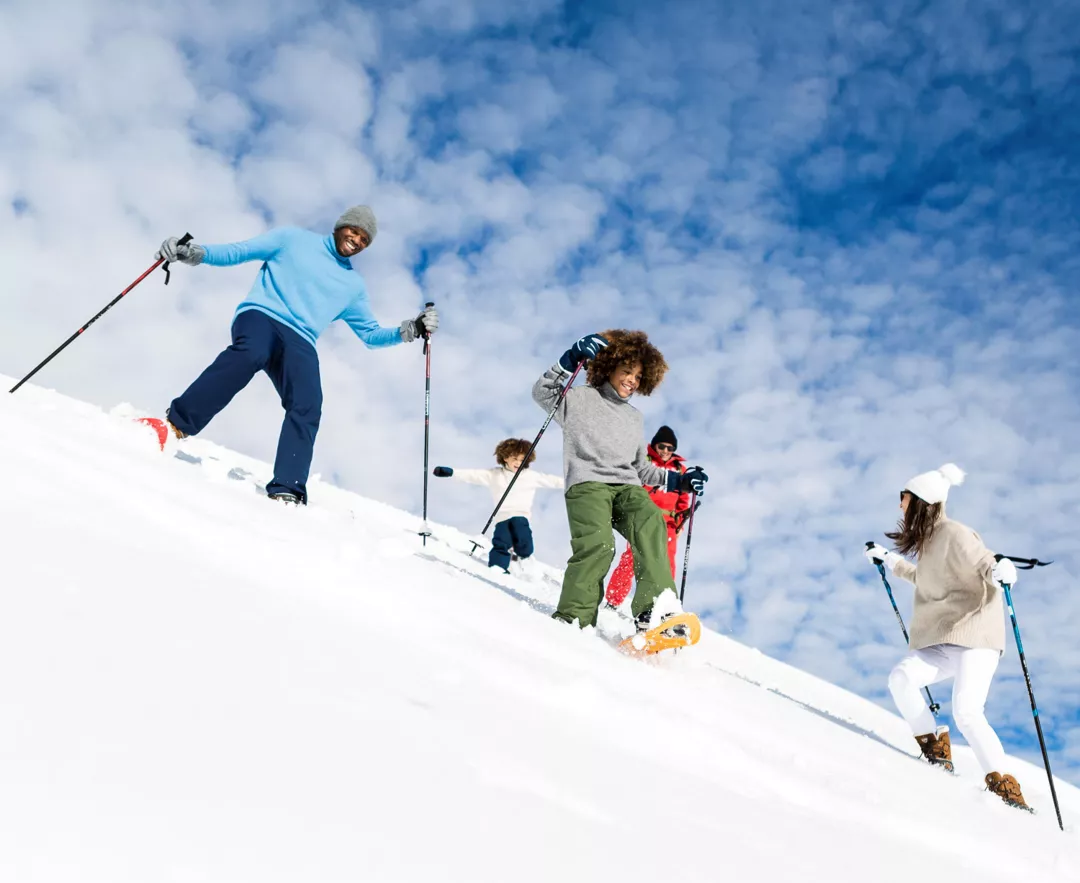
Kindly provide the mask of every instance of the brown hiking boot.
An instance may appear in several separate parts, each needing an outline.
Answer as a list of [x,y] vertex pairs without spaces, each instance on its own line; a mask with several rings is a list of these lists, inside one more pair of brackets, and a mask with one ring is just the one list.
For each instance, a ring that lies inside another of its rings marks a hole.
[[951,756],[951,745],[948,727],[940,727],[936,733],[914,736],[925,759],[933,765],[940,766],[950,773],[954,772],[954,767]]
[[169,418],[169,408],[166,411],[166,419],[165,421],[176,437],[178,439],[186,439],[187,434],[178,429],[171,421]]
[[988,789],[999,797],[1008,805],[1026,809],[1031,809],[1026,803],[1017,780],[1011,775],[992,772],[986,775],[985,780]]

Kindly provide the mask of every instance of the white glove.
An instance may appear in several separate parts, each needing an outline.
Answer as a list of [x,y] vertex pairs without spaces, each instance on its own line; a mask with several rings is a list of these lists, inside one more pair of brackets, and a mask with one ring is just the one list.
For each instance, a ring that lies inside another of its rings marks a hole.
[[995,581],[1000,584],[1007,584],[1011,587],[1014,585],[1018,576],[1016,568],[1013,562],[1007,558],[1003,558],[996,563],[992,571],[992,576]]
[[883,562],[888,554],[888,550],[878,544],[874,544],[863,551],[868,561],[876,566],[879,563]]
[[879,563],[883,562],[891,570],[895,570],[895,565],[901,556],[894,552],[887,550],[879,544],[875,544],[863,551],[868,561],[876,566]]

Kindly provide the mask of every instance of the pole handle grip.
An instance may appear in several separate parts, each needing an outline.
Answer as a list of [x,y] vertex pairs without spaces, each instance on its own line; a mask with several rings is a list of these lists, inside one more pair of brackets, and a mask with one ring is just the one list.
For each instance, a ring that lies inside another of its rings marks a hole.
[[[162,264],[165,276],[165,285],[169,284],[171,277],[171,272],[169,268],[170,261],[164,261]],[[191,242],[193,238],[189,231],[182,236],[182,237],[178,239],[178,245],[185,245]]]
[[[431,333],[426,331],[424,337],[424,341],[423,352],[426,356],[429,351],[429,345],[431,337]],[[434,307],[434,302],[429,301],[425,303],[425,309],[428,308]]]
[[[874,547],[877,544],[873,541],[866,541],[865,548],[868,550]],[[882,560],[874,558],[874,563],[881,567],[884,563]]]

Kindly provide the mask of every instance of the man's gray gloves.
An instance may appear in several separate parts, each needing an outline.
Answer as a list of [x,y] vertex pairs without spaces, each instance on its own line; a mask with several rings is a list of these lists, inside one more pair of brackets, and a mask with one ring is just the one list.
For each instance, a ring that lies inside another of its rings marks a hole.
[[191,242],[181,244],[178,237],[171,237],[164,240],[159,251],[155,256],[158,259],[163,259],[168,262],[179,262],[193,266],[197,265],[203,261],[206,253],[203,247]]
[[432,305],[427,307],[417,318],[404,320],[400,327],[401,338],[405,344],[429,334],[433,334],[438,328],[439,320],[436,308]]

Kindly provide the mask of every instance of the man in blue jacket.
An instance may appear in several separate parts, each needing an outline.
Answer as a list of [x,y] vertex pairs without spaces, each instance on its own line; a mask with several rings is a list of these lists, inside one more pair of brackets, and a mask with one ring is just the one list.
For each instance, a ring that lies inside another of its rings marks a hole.
[[371,311],[364,279],[352,269],[350,260],[370,245],[378,231],[374,214],[368,206],[355,206],[340,216],[331,235],[324,236],[299,228],[279,228],[243,242],[217,245],[181,244],[175,236],[164,241],[157,257],[190,265],[230,266],[257,259],[263,264],[247,298],[238,306],[232,326],[232,344],[167,408],[166,417],[178,439],[199,433],[259,371],[264,371],[274,384],[286,413],[279,439],[272,480],[265,488],[270,499],[307,504],[306,485],[321,414],[322,396],[316,340],[333,320],[344,320],[368,348],[382,348],[418,339],[437,330],[438,316],[433,306],[396,328],[380,326]]

